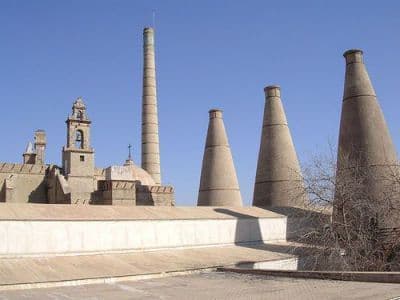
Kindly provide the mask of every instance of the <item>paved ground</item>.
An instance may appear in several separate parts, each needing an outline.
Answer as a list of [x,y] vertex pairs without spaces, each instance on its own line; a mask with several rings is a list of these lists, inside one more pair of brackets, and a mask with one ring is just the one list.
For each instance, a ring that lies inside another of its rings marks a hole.
[[386,299],[396,299],[395,297],[400,296],[400,284],[365,283],[321,280],[310,280],[283,278],[275,278],[269,277],[228,273],[202,273],[183,276],[139,281],[69,287],[26,290],[0,292],[0,300],[27,299],[53,300],[76,299],[110,299],[114,300],[135,299],[289,299],[293,300],[302,299]]

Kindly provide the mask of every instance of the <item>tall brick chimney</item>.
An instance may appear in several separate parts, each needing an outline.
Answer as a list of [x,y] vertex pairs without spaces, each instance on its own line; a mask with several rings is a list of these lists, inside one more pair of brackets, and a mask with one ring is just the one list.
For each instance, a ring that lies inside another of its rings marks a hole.
[[145,28],[143,33],[144,45],[143,43],[144,51],[143,80],[142,114],[142,158],[141,160],[142,168],[148,172],[152,177],[157,185],[161,184],[160,156],[159,143],[159,131],[157,105],[157,94],[155,62],[154,32],[153,28]]

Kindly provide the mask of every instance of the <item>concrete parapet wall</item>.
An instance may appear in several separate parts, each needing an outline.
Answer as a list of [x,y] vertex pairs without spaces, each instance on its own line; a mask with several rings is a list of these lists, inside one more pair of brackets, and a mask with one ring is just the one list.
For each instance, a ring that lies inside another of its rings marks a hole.
[[279,258],[279,259],[263,261],[251,262],[241,263],[237,264],[236,268],[251,269],[259,269],[264,270],[262,269],[271,270],[297,270],[298,268],[298,258],[296,257],[292,257],[285,259]]
[[[5,204],[0,204],[0,256],[50,255],[127,251],[159,249],[165,248],[196,247],[219,245],[268,242],[286,240],[286,217],[257,208],[249,208],[243,209],[208,207],[207,209],[201,208],[141,207],[133,207],[128,209],[123,207],[79,206],[71,206],[82,209],[87,212],[87,219],[73,214],[80,209],[67,209],[63,211],[54,212],[54,208],[61,206],[71,208],[63,205],[36,205],[39,212],[29,218],[29,211],[35,210],[31,207],[24,211],[23,205],[10,207]],[[108,218],[100,218],[107,212],[111,213]],[[10,217],[2,218],[8,210]]]
[[313,209],[305,209],[293,207],[268,207],[268,209],[272,211],[286,216],[287,218],[287,227],[286,231],[287,233],[286,239],[294,241],[303,242],[308,241],[308,237],[310,233],[320,229],[327,225],[331,223],[332,207],[321,207]]

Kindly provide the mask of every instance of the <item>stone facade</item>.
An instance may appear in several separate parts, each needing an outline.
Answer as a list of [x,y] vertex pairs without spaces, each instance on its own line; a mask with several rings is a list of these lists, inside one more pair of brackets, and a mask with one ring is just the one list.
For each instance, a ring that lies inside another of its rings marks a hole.
[[50,166],[33,164],[2,163],[0,163],[0,202],[8,202],[15,203],[19,202],[40,203],[47,203],[46,190],[46,175]]

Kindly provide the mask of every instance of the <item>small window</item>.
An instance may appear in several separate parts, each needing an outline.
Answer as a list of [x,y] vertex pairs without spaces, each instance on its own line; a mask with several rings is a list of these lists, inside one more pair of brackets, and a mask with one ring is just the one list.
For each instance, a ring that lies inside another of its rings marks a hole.
[[80,159],[81,162],[85,161],[85,159],[84,155],[82,155],[81,154]]

